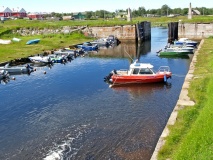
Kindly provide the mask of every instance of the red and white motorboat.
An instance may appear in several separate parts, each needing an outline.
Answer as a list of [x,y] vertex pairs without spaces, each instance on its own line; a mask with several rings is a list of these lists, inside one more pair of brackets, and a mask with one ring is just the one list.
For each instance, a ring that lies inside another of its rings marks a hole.
[[123,69],[119,70],[115,70],[111,71],[109,75],[105,77],[105,81],[109,83],[110,83],[111,86],[116,85],[121,85],[135,83],[149,83],[162,82],[166,82],[168,78],[171,78],[172,74],[172,73],[170,70],[169,66],[161,66],[156,73],[153,69],[155,67],[149,63],[140,63],[136,61],[135,62],[131,64],[129,70],[125,70]]

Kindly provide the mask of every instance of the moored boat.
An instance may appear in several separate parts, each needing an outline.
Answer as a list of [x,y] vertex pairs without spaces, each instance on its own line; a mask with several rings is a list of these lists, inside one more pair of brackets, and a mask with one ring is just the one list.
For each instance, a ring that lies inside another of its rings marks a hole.
[[174,44],[177,45],[184,45],[182,44],[189,45],[193,45],[195,48],[197,46],[198,42],[191,40],[188,38],[181,38],[177,41],[174,41]]
[[71,58],[76,56],[78,52],[79,51],[75,50],[66,48],[64,49],[60,49],[53,52],[55,55],[62,56],[63,55],[67,57],[67,58]]
[[82,49],[85,51],[97,51],[98,49],[98,45],[96,44],[93,45],[93,44],[89,42],[86,42],[81,45],[77,45],[77,48]]
[[49,57],[51,62],[56,63],[63,63],[67,61],[67,57],[63,55],[57,55],[53,54],[48,56]]
[[26,45],[27,43],[27,45],[36,44],[40,42],[40,39],[35,39],[27,41]]
[[7,71],[9,74],[21,73],[25,73],[29,74],[34,71],[35,71],[33,67],[28,64],[24,66],[11,66],[8,64],[4,65],[6,66],[1,66],[0,69],[1,70]]
[[39,56],[27,57],[29,58],[31,62],[36,63],[52,63],[51,60],[48,56],[43,56],[37,55]]
[[113,70],[109,75],[104,78],[106,82],[110,83],[110,86],[118,85],[122,85],[136,83],[151,83],[162,82],[166,82],[168,78],[171,78],[172,74],[172,73],[170,70],[169,66],[161,66],[156,73],[154,70],[154,66],[152,64],[148,63],[140,63],[136,61],[135,62],[131,64],[129,69],[127,70],[122,70],[124,69],[118,70]]
[[183,48],[179,48],[173,47],[175,48],[164,48],[164,50],[159,50],[157,53],[158,56],[180,56],[187,55],[191,53],[191,51],[182,49]]

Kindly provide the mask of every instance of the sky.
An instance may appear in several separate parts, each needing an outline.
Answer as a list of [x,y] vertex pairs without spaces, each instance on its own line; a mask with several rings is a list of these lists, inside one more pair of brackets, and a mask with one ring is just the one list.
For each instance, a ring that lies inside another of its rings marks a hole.
[[104,10],[112,12],[116,11],[114,10],[125,9],[130,8],[131,10],[136,9],[140,7],[144,7],[146,10],[151,9],[156,9],[160,8],[164,5],[166,4],[167,5],[171,8],[188,8],[191,1],[192,8],[199,7],[213,8],[213,4],[212,0],[0,0],[0,6],[8,7],[12,10],[14,8],[18,9],[17,8],[21,9],[22,8],[26,10],[26,12],[48,12],[65,13],[80,12],[89,11]]

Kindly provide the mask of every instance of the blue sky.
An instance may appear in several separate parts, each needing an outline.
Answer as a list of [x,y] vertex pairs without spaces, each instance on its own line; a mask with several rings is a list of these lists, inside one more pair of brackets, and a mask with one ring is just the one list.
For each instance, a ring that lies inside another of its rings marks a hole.
[[101,9],[109,11],[114,11],[117,9],[124,9],[129,8],[134,9],[138,9],[138,7],[145,7],[145,9],[157,9],[162,7],[162,5],[166,4],[171,8],[188,8],[191,1],[192,7],[200,7],[213,8],[213,2],[210,0],[156,0],[0,0],[0,5],[5,7],[9,7],[11,9],[19,7],[19,8],[23,8],[28,12],[47,12],[68,13],[73,12],[92,11],[101,10]]

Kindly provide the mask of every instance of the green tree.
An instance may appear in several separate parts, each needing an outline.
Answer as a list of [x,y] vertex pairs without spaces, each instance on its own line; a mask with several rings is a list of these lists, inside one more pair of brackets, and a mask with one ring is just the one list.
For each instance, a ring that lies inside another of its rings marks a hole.
[[181,15],[188,15],[188,8],[184,8],[183,10],[182,8]]
[[87,18],[85,19],[90,19],[92,17],[93,13],[92,11],[87,11],[85,17]]
[[138,16],[144,16],[142,15],[146,14],[146,10],[145,7],[139,7],[138,10]]
[[167,15],[169,10],[170,10],[169,6],[165,4],[165,6],[164,4],[161,8],[161,15]]

